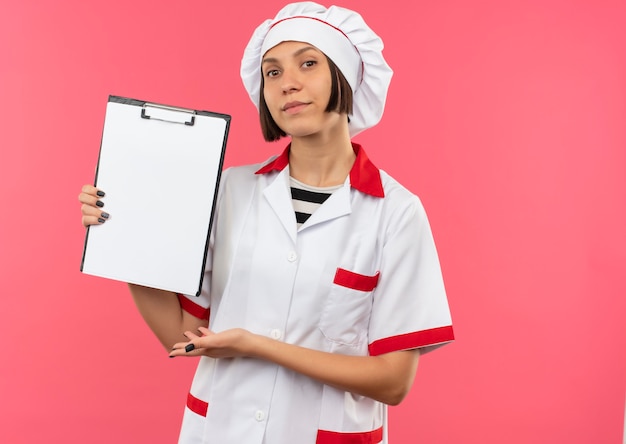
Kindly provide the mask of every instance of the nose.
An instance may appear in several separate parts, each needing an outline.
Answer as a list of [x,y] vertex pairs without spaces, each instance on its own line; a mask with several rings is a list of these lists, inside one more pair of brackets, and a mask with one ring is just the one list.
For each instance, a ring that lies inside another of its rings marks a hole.
[[281,87],[282,91],[286,94],[291,93],[297,91],[301,88],[301,83],[300,78],[296,70],[290,69],[285,69],[281,76]]

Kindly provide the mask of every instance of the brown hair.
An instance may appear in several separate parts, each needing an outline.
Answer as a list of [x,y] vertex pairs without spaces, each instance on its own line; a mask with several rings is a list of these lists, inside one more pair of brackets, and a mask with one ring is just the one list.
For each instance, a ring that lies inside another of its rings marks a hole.
[[[353,93],[351,88],[344,76],[330,58],[326,57],[329,66],[331,77],[331,92],[328,105],[325,112],[335,112],[344,113],[348,115],[352,113],[353,105]],[[275,122],[271,115],[264,98],[264,79],[262,74],[261,79],[261,86],[259,96],[259,114],[261,127],[264,139],[269,142],[278,140],[287,135]]]

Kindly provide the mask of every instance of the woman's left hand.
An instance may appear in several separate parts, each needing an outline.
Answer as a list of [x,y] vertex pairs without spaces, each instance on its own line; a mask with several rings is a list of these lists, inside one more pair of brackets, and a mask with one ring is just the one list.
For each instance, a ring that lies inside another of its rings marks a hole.
[[250,345],[253,339],[253,334],[246,330],[242,329],[233,329],[224,331],[219,333],[215,333],[204,327],[199,327],[198,331],[203,334],[199,336],[190,331],[186,331],[183,335],[190,340],[187,342],[181,342],[174,345],[170,353],[169,357],[184,356],[206,356],[216,358],[229,358],[245,356],[249,356]]
[[368,397],[390,405],[396,405],[402,401],[413,382],[418,364],[420,352],[416,350],[397,351],[375,356],[355,356],[310,349],[237,328],[215,333],[205,327],[198,327],[201,336],[187,330],[184,334],[189,341],[175,344],[169,357],[184,356],[206,356],[216,358],[250,357],[265,360],[314,379],[322,383],[350,392]]

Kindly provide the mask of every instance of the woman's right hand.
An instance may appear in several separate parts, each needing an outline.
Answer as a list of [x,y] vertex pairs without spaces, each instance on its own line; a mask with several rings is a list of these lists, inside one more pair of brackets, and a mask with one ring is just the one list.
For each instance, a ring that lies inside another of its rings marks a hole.
[[101,199],[106,193],[91,185],[84,185],[78,197],[78,199],[81,203],[82,222],[83,226],[87,227],[91,225],[99,225],[104,223],[109,218],[109,214],[102,210],[104,203]]

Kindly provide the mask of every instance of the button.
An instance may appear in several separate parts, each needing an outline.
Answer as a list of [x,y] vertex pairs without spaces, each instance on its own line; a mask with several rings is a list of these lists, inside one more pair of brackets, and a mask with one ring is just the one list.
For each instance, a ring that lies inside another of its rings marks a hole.
[[294,251],[290,251],[287,256],[287,260],[290,262],[293,262],[297,260],[297,253]]
[[270,332],[270,337],[274,339],[279,339],[282,337],[282,333],[281,330],[277,329],[272,329]]
[[260,422],[264,420],[265,418],[265,413],[261,410],[257,410],[255,413],[255,419]]

